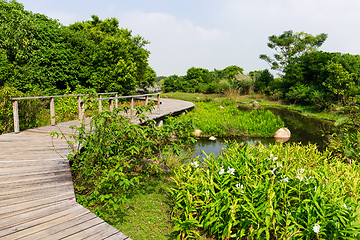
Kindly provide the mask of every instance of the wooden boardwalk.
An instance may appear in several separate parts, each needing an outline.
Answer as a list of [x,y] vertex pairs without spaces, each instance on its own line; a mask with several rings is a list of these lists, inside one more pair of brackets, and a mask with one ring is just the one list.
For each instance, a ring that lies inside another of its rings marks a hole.
[[[0,135],[0,240],[29,239],[44,239],[48,240],[57,239],[130,239],[118,230],[112,227],[76,202],[71,174],[66,157],[71,151],[65,140],[51,137],[49,132],[60,130],[68,135],[74,134],[68,126],[81,124],[78,120],[71,122],[61,123],[54,126],[47,126],[23,131],[18,134],[12,133]],[[161,99],[160,109],[156,109],[149,117],[153,119],[160,118],[167,115],[192,108],[194,104],[189,102],[169,99]]]

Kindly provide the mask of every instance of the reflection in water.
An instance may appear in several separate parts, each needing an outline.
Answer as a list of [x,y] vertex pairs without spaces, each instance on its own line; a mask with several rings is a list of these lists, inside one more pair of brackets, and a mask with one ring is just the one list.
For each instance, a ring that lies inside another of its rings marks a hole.
[[[326,147],[327,139],[325,135],[334,132],[332,122],[322,120],[306,117],[299,113],[295,111],[289,110],[285,108],[268,107],[267,109],[273,112],[276,116],[280,116],[280,118],[284,121],[285,125],[291,132],[291,138],[285,144],[295,142],[299,143],[306,144],[310,143],[317,144],[319,150],[324,150]],[[195,150],[194,157],[199,156],[201,159],[207,155],[214,154],[216,157],[226,146],[226,141],[223,139],[219,139],[215,141],[211,141],[206,139],[199,139],[194,146]],[[276,143],[275,138],[254,138],[246,139],[239,138],[235,139],[230,139],[240,142],[244,142],[253,145],[260,141],[263,145],[274,144]],[[249,110],[245,108],[239,110]]]

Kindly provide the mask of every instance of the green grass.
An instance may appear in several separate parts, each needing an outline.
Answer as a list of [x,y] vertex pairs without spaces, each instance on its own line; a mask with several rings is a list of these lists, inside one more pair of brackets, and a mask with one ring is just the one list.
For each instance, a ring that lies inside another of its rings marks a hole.
[[164,97],[173,98],[195,102],[208,101],[220,102],[224,100],[229,98],[236,101],[238,104],[245,103],[249,104],[250,102],[255,100],[259,101],[259,104],[263,106],[274,106],[286,108],[293,110],[295,110],[308,115],[315,118],[331,120],[335,120],[339,119],[342,115],[339,115],[337,111],[328,111],[318,112],[314,106],[304,106],[292,104],[287,104],[282,101],[274,101],[270,99],[264,94],[257,94],[253,93],[249,95],[239,95],[235,93],[225,94],[211,94],[193,93],[189,93],[176,92],[172,93],[165,93],[160,96]]
[[274,114],[269,111],[259,110],[254,110],[250,112],[240,111],[233,102],[224,99],[221,104],[213,102],[197,102],[194,110],[178,117],[169,119],[170,124],[173,122],[178,122],[187,121],[194,119],[195,128],[199,129],[203,132],[201,136],[205,137],[213,136],[220,137],[249,136],[272,137],[276,131],[284,125],[283,121],[279,117],[275,117]]
[[170,215],[172,207],[171,200],[168,194],[168,189],[173,185],[170,173],[162,173],[162,174],[144,179],[140,184],[133,189],[131,195],[128,196],[127,202],[120,206],[118,211],[110,212],[103,216],[103,219],[132,239],[137,240],[150,240],[175,239],[175,235],[170,234],[174,224],[171,222]]

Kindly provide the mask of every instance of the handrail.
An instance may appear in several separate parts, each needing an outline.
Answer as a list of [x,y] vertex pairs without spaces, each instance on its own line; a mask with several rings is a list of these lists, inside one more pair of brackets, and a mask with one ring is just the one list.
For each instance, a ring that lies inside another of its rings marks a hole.
[[[90,95],[92,94],[78,94],[74,95],[63,95],[45,96],[23,97],[10,98],[13,102],[13,108],[14,130],[15,134],[20,132],[19,120],[18,107],[18,101],[20,100],[39,99],[50,98],[50,111],[51,125],[56,125],[55,116],[55,105],[54,98],[65,97],[77,97],[78,109],[78,115],[79,119],[84,121],[85,117],[85,104],[86,100],[82,100],[81,97]],[[110,100],[110,111],[113,111],[114,107],[114,103],[113,100],[115,100],[115,108],[119,107],[118,106],[118,99],[131,98],[130,109],[130,115],[133,116],[134,106],[134,98],[142,97],[146,97],[145,100],[145,104],[147,105],[149,96],[157,95],[157,104],[160,110],[160,93],[146,94],[138,95],[122,96],[118,96],[118,92],[110,92],[108,93],[95,93],[100,97],[97,99],[93,99],[93,101],[99,101],[99,112],[103,111],[102,110],[102,100]],[[113,97],[102,98],[103,95],[112,95],[116,95]]]

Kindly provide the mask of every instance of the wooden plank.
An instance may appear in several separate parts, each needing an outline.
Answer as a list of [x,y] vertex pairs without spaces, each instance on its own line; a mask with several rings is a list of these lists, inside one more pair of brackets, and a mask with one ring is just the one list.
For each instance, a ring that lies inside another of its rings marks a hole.
[[[76,219],[84,219],[83,216],[89,216],[89,213],[84,211],[83,209],[77,209],[72,212],[66,212],[68,213],[50,220],[46,221],[39,220],[38,222],[34,222],[34,226],[32,223],[29,223],[29,227],[12,233],[2,238],[2,240],[23,239],[39,239],[45,236],[47,237],[54,231],[58,232],[64,230],[60,227],[65,223],[70,225],[74,223]],[[93,218],[95,216],[90,216]]]
[[49,226],[54,226],[60,222],[67,221],[87,213],[80,205],[74,205],[70,208],[67,204],[68,209],[63,209],[59,211],[48,212],[47,215],[41,216],[40,217],[25,221],[21,223],[17,223],[17,224],[4,229],[0,231],[0,237],[4,237],[6,236],[11,239],[15,239],[15,238],[29,235],[34,232],[39,231]]
[[118,230],[110,226],[105,222],[103,222],[99,224],[86,229],[83,231],[78,232],[70,236],[63,238],[63,240],[82,239],[92,239],[96,240],[101,239],[106,239],[106,238],[111,236],[118,232]]
[[0,218],[3,218],[9,216],[16,215],[18,211],[19,212],[22,212],[27,210],[28,209],[32,209],[38,207],[40,207],[47,204],[51,204],[62,201],[71,199],[74,197],[73,193],[65,193],[57,196],[49,197],[37,200],[27,201],[29,202],[20,203],[9,206],[2,207],[0,210]]
[[43,206],[40,208],[35,209],[31,211],[25,212],[15,215],[0,219],[0,229],[1,231],[8,228],[12,227],[17,226],[20,224],[32,221],[49,215],[67,210],[80,205],[78,204],[74,201],[61,201],[63,202],[58,202],[47,206]]
[[115,234],[106,238],[106,240],[132,240],[124,234],[120,232],[119,232]]
[[41,231],[35,232],[32,234],[22,238],[23,240],[42,239],[62,239],[64,238],[85,230],[93,226],[103,223],[103,221],[94,214],[90,212],[87,213],[72,219],[65,221],[58,221],[54,226],[54,222],[50,223],[47,228],[42,227]]

